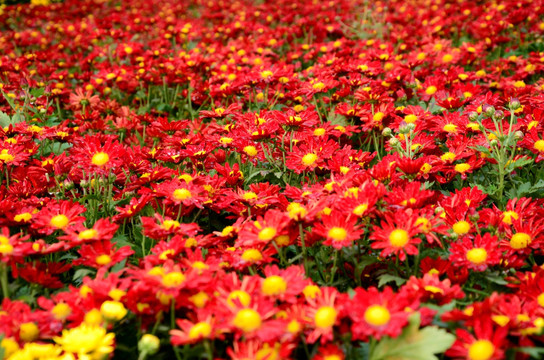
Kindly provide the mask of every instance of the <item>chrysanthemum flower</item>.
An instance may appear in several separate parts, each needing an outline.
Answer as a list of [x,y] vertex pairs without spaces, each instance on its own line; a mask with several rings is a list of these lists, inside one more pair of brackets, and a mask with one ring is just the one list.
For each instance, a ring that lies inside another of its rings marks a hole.
[[93,359],[100,359],[112,353],[114,349],[115,333],[106,333],[106,329],[100,326],[90,325],[83,323],[75,328],[63,330],[62,336],[54,338],[54,341],[61,346],[64,351],[71,354],[76,355],[80,358]]
[[499,242],[496,236],[492,236],[490,233],[485,233],[484,236],[478,235],[472,240],[468,235],[450,245],[450,259],[456,267],[467,267],[470,269],[478,271],[484,271],[490,266],[496,265],[500,262],[501,256],[501,252],[498,246]]
[[384,257],[394,254],[398,256],[400,260],[404,261],[407,255],[416,255],[418,252],[416,245],[420,243],[421,239],[415,237],[419,230],[416,224],[416,219],[412,211],[399,211],[395,213],[386,213],[384,221],[381,222],[381,227],[374,227],[373,232],[369,238],[373,241],[371,245],[372,249],[382,249],[381,256]]
[[352,320],[352,330],[354,339],[365,340],[369,337],[373,337],[379,339],[385,335],[395,337],[401,333],[403,328],[408,322],[409,312],[405,311],[408,306],[414,306],[406,298],[394,293],[392,289],[387,286],[381,294],[377,289],[372,287],[367,290],[360,288],[355,289],[355,295],[348,305],[350,309],[349,315]]
[[360,230],[360,226],[356,226],[358,219],[356,216],[352,216],[348,215],[347,218],[341,211],[334,211],[329,215],[323,216],[320,223],[315,224],[313,231],[319,235],[326,238],[323,244],[339,249],[346,246],[350,246],[353,242],[359,239],[364,232],[364,230]]

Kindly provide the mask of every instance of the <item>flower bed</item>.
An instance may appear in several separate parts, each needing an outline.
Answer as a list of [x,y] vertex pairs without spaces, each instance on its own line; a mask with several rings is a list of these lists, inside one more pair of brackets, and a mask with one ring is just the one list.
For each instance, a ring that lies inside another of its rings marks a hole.
[[544,6],[538,1],[286,1],[68,0],[59,4],[44,0],[0,7],[0,278],[2,299],[0,310],[0,358],[15,359],[280,359],[467,359],[474,360],[539,358],[543,355],[544,305],[544,166],[544,78]]

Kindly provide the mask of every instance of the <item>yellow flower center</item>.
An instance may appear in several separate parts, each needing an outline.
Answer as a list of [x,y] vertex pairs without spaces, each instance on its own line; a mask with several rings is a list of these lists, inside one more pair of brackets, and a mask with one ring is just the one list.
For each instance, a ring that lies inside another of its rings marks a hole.
[[455,153],[450,152],[446,152],[441,156],[441,160],[445,162],[449,162],[454,160],[456,157]]
[[4,255],[8,255],[12,253],[13,253],[14,247],[13,249],[13,245],[9,244],[0,244],[0,254]]
[[38,337],[39,333],[40,332],[38,327],[35,323],[31,322],[25,322],[27,323],[22,323],[20,326],[19,333],[20,339],[26,342],[29,342],[34,340]]
[[14,156],[10,154],[9,154],[7,149],[2,149],[0,153],[0,160],[1,160],[6,163],[10,162],[14,160]]
[[59,214],[51,218],[50,223],[50,225],[58,229],[60,229],[64,228],[69,224],[69,220],[67,216],[63,214]]
[[544,293],[542,293],[537,297],[537,301],[539,305],[539,306],[544,307]]
[[456,172],[460,173],[464,173],[470,169],[472,167],[467,163],[462,163],[460,164],[456,164],[454,168]]
[[81,231],[78,235],[78,239],[83,240],[89,240],[95,238],[98,234],[98,232],[96,230],[92,229],[88,229]]
[[448,63],[452,61],[453,60],[453,56],[450,54],[446,54],[442,57],[442,61],[445,63]]
[[267,242],[271,240],[276,236],[277,232],[275,228],[271,227],[266,227],[259,232],[258,236],[259,240]]
[[417,120],[418,119],[416,115],[413,114],[409,114],[405,116],[404,120],[405,122],[410,124],[411,123],[415,123]]
[[321,82],[318,82],[312,85],[312,86],[314,90],[321,91],[324,87],[325,89],[325,84]]
[[181,201],[186,200],[191,198],[192,196],[191,192],[187,189],[183,188],[179,189],[174,190],[173,195],[172,195],[175,200]]
[[246,308],[238,311],[233,321],[233,325],[238,328],[245,332],[250,332],[256,330],[261,327],[262,320],[260,315],[256,310]]
[[227,303],[230,307],[234,308],[238,305],[234,302],[234,299],[238,301],[240,305],[246,307],[250,304],[251,298],[251,296],[246,292],[242,290],[234,290],[228,295],[227,299]]
[[241,257],[242,257],[243,260],[250,262],[257,262],[263,259],[262,253],[259,250],[255,249],[248,249],[246,250],[245,250]]
[[519,219],[519,215],[514,211],[506,211],[502,213],[503,217],[502,221],[507,224],[510,225],[512,224],[513,220],[517,220]]
[[321,292],[320,288],[316,285],[314,285],[310,284],[312,285],[308,285],[303,289],[303,293],[306,297],[310,298],[314,298],[321,293]]
[[327,131],[323,128],[318,128],[314,130],[313,134],[316,136],[323,136],[326,132]]
[[190,339],[206,338],[210,336],[212,330],[211,325],[207,322],[199,322],[191,327],[191,328],[188,335]]
[[107,254],[103,254],[99,256],[95,258],[95,260],[98,265],[106,265],[112,262],[112,258],[108,255]]
[[425,91],[426,94],[431,96],[436,93],[437,89],[437,87],[433,85],[432,85],[428,87],[427,88]]
[[540,152],[543,152],[544,150],[544,140],[539,140],[534,143],[534,148]]
[[256,200],[258,197],[256,193],[250,191],[243,194],[243,196],[244,200]]
[[32,218],[32,214],[25,212],[26,213],[17,214],[14,218],[15,221],[18,222],[27,222]]
[[382,121],[385,116],[386,115],[382,112],[378,112],[373,115],[373,121],[377,123]]
[[307,166],[311,166],[312,165],[317,161],[318,157],[316,154],[312,153],[308,153],[302,157],[302,163]]
[[430,221],[427,218],[423,217],[418,217],[415,223],[416,226],[419,226],[419,230],[424,233],[428,233],[432,229],[432,225]]
[[468,356],[470,360],[488,360],[493,356],[495,349],[494,345],[488,340],[478,340],[470,345],[468,352]]
[[466,256],[467,260],[476,265],[478,265],[482,264],[486,262],[488,256],[487,251],[483,248],[474,248],[467,251],[467,252]]
[[470,231],[471,227],[471,225],[466,221],[462,220],[455,223],[452,228],[454,232],[458,235],[462,235],[466,234]]
[[409,242],[410,238],[408,232],[402,229],[395,229],[390,233],[389,238],[390,244],[394,247],[400,248],[403,247]]
[[522,249],[527,247],[532,241],[531,235],[521,232],[518,233],[514,234],[510,240],[510,245],[515,249]]
[[443,130],[449,133],[456,133],[457,131],[457,126],[453,124],[449,123],[445,125],[444,124]]
[[369,324],[375,326],[382,326],[387,324],[390,320],[391,316],[389,310],[383,306],[377,305],[372,305],[365,310],[364,317],[365,321]]
[[368,208],[368,205],[366,204],[360,204],[362,205],[358,205],[353,211],[353,214],[357,216],[361,216],[365,213]]
[[110,159],[108,154],[104,152],[98,152],[93,155],[91,162],[95,165],[101,167],[109,162]]
[[165,275],[162,279],[162,284],[167,287],[176,287],[182,284],[185,280],[185,275],[182,273],[177,271],[173,271]]
[[250,145],[246,146],[245,146],[243,150],[248,156],[252,157],[256,156],[258,152],[256,148],[254,146]]
[[261,77],[264,79],[268,78],[272,76],[273,76],[273,72],[269,70],[266,70],[261,72]]
[[317,327],[322,329],[332,327],[336,321],[337,315],[337,311],[333,307],[327,306],[323,306],[318,309],[316,313],[314,318],[314,322]]
[[180,224],[178,221],[174,220],[167,219],[162,223],[161,228],[166,229],[164,230],[169,230],[177,228],[181,225]]
[[279,295],[284,293],[287,289],[287,282],[280,276],[273,275],[266,278],[263,282],[261,287],[262,291],[265,295]]
[[337,242],[343,241],[345,240],[347,236],[347,232],[344,228],[338,227],[332,227],[328,232],[328,237],[335,241],[339,241]]

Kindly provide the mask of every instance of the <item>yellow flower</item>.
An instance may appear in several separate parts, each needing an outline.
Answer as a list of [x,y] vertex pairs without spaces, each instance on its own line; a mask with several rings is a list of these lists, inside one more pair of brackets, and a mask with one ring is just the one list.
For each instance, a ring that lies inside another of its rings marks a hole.
[[90,325],[83,323],[81,325],[75,328],[63,330],[61,337],[54,337],[54,341],[62,347],[64,351],[68,353],[77,354],[79,358],[95,360],[103,359],[107,355],[113,352],[114,348],[113,346],[115,337],[115,333],[107,333],[103,327]]

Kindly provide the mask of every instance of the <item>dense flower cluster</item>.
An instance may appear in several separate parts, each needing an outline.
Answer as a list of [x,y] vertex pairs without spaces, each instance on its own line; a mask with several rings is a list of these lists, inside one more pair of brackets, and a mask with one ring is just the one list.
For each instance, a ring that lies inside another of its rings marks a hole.
[[310,1],[67,0],[60,3],[45,1],[0,7],[0,277],[2,300],[0,308],[0,353],[7,359],[107,359],[115,355],[144,358],[309,359],[317,360],[431,358],[482,360],[539,357],[544,339],[544,78],[544,3],[535,0],[453,1],[356,0]]

